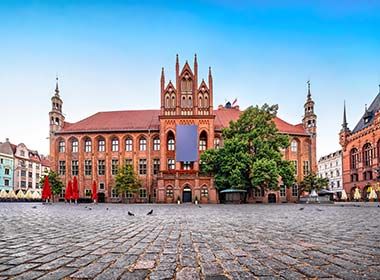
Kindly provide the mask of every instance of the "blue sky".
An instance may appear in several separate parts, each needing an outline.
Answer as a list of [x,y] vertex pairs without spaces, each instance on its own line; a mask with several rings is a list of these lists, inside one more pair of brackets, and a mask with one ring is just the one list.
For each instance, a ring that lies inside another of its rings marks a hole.
[[56,72],[59,76],[61,93],[66,121],[74,122],[100,111],[139,109],[159,109],[160,67],[165,67],[166,79],[174,79],[175,55],[179,54],[181,66],[187,59],[190,63],[197,52],[200,78],[207,78],[208,66],[212,67],[214,82],[214,107],[236,97],[241,108],[256,104],[279,103],[279,117],[293,124],[301,122],[307,87],[306,80],[311,79],[312,94],[318,119],[318,157],[339,149],[338,136],[342,121],[343,100],[346,100],[349,127],[353,129],[364,111],[365,103],[370,103],[379,91],[380,75],[380,1],[117,1],[4,1],[0,2],[0,101],[2,105],[0,112],[0,142],[7,137],[14,143],[24,142],[29,148],[48,154],[48,113],[51,107],[50,99],[54,91]]

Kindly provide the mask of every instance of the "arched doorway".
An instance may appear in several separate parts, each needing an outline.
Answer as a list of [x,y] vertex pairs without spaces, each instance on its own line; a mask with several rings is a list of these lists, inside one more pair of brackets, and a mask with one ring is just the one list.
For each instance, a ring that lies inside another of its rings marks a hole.
[[272,193],[268,194],[268,203],[276,203],[276,195]]
[[188,202],[192,202],[192,196],[191,187],[190,189],[189,185],[186,185],[183,190],[182,202],[184,203]]

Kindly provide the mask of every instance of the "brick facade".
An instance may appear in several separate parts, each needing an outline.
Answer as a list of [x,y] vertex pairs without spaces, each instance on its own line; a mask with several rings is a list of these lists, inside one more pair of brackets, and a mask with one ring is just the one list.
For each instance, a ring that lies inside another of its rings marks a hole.
[[[65,185],[74,175],[78,177],[80,197],[86,197],[86,190],[90,190],[94,179],[98,184],[98,191],[105,201],[117,201],[121,198],[113,196],[112,189],[114,178],[111,165],[120,165],[126,161],[132,164],[143,183],[140,193],[129,197],[130,202],[148,202],[169,203],[176,202],[178,197],[182,200],[194,201],[196,196],[201,203],[219,203],[218,193],[213,184],[213,178],[199,173],[199,162],[176,162],[176,125],[196,125],[198,129],[198,158],[204,150],[224,145],[221,133],[223,128],[228,126],[230,120],[237,120],[241,113],[238,106],[220,106],[215,111],[213,107],[213,79],[210,67],[207,83],[203,80],[198,84],[198,65],[196,55],[192,70],[187,60],[181,71],[177,55],[176,64],[176,80],[174,84],[170,81],[166,84],[164,69],[161,74],[161,99],[160,110],[123,111],[98,113],[77,123],[66,123],[62,111],[62,104],[57,83],[55,94],[52,98],[52,109],[49,114],[50,120],[50,156],[51,168],[59,173]],[[290,135],[293,146],[284,151],[284,159],[297,161],[297,179],[301,180],[306,171],[316,170],[316,117],[309,87],[308,98],[305,107],[305,115],[301,124],[291,125],[278,118],[274,118],[279,132]],[[275,197],[276,202],[297,201],[297,195],[292,195],[292,188],[286,188],[284,192],[258,193],[249,193],[248,201],[253,202],[268,202],[269,193]]]

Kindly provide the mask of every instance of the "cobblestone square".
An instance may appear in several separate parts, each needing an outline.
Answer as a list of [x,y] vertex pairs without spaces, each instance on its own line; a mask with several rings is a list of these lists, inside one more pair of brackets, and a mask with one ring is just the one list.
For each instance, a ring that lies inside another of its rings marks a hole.
[[[200,205],[102,204],[58,204],[47,205],[28,203],[0,203],[0,279],[201,279],[317,279],[331,278],[340,279],[380,279],[380,207],[361,207],[333,205],[335,206],[289,204],[275,205]],[[150,209],[154,210],[151,216],[146,215]],[[136,215],[129,216],[128,211]]]

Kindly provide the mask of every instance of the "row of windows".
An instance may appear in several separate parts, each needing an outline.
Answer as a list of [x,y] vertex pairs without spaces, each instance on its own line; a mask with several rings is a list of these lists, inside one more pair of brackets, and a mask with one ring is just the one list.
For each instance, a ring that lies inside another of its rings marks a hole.
[[[309,174],[310,172],[310,165],[309,161],[303,161],[303,175],[305,176]],[[298,175],[298,162],[299,161],[295,160],[290,161],[293,163],[295,171],[295,175]]]
[[[360,156],[362,156],[363,165],[364,167],[368,167],[372,166],[373,162],[373,158],[375,157],[375,150],[370,143],[366,143],[363,147],[362,153],[361,154],[357,148],[355,148],[351,149],[350,154],[350,165],[351,169],[356,169],[358,168],[358,164],[360,161]],[[377,146],[377,152],[379,158],[380,156],[380,141]]]
[[[262,189],[260,188],[256,188],[254,191],[254,196],[257,197],[262,197],[263,195]],[[293,197],[297,197],[298,195],[298,187],[297,185],[293,185],[291,188]],[[286,186],[284,185],[280,185],[280,195],[281,197],[285,197],[286,195]]]
[[[175,151],[175,143],[174,134],[170,133],[169,132],[168,137],[167,147],[168,151]],[[203,151],[207,149],[207,135],[201,135],[199,142],[199,150]],[[125,151],[129,152],[133,151],[133,139],[129,138],[125,140]],[[139,151],[146,151],[147,147],[147,140],[144,138],[139,138]],[[92,151],[92,143],[90,139],[86,139],[84,143],[84,151],[87,153]],[[119,140],[113,138],[111,145],[111,151],[115,152],[119,151]],[[106,144],[104,139],[98,140],[98,145],[97,150],[100,152],[105,152],[106,148],[105,144]],[[153,151],[160,151],[160,139],[157,137],[153,139]],[[71,143],[71,152],[76,154],[79,150],[78,145],[78,140],[73,140]],[[65,142],[61,140],[58,144],[58,148],[60,153],[64,153],[66,149],[65,146]],[[215,137],[214,142],[214,148],[218,149],[220,146],[220,139]]]
[[[366,171],[362,173],[362,180],[372,180],[373,178],[373,172],[371,171]],[[359,181],[359,174],[357,173],[355,173],[350,175],[351,179],[351,182],[355,182]]]
[[[138,164],[138,175],[147,175],[147,159],[139,159]],[[106,161],[102,159],[97,161],[97,175],[106,175]],[[92,164],[92,160],[84,160],[84,176],[91,176],[93,168]],[[79,160],[71,160],[71,176],[79,176]],[[112,159],[111,164],[111,174],[115,176],[118,172],[119,164],[119,159]],[[58,163],[58,171],[59,175],[66,175],[66,161],[62,160]],[[160,167],[160,159],[156,158],[157,159],[153,159],[153,174],[156,175],[159,173]],[[181,162],[181,168],[184,170],[189,170],[193,169],[193,162]],[[175,170],[175,159],[171,158],[167,160],[167,170]],[[132,159],[126,159],[124,164],[132,164]]]

